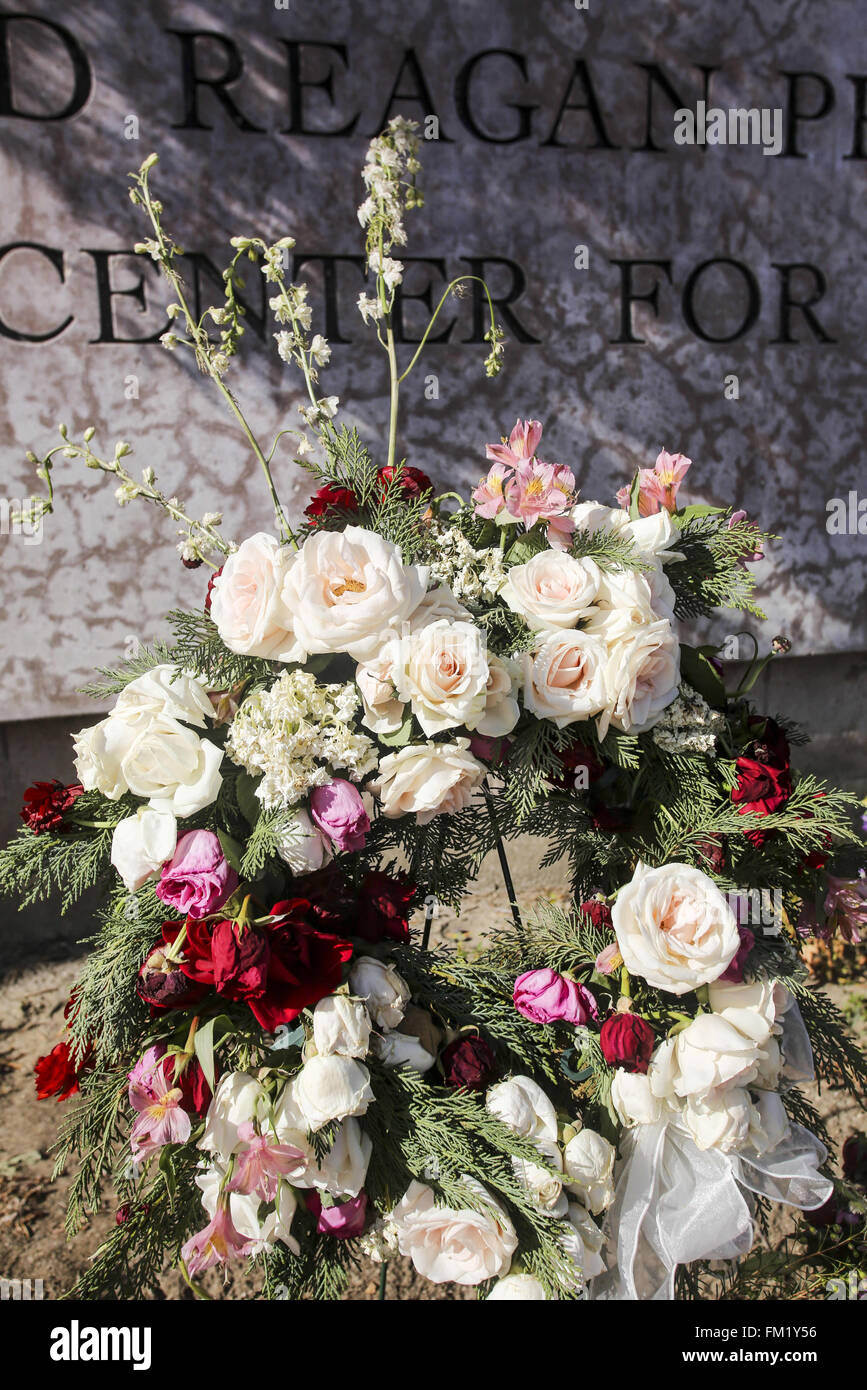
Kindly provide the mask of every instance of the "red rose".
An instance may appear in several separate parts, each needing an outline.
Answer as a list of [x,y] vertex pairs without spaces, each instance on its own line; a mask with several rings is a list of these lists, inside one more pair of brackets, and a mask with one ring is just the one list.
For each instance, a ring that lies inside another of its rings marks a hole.
[[839,1205],[835,1191],[819,1208],[804,1211],[803,1214],[806,1221],[813,1227],[821,1228],[837,1224],[837,1217]]
[[304,515],[310,520],[315,522],[326,516],[329,512],[342,511],[354,513],[358,511],[358,501],[355,495],[351,490],[332,483],[326,483],[315,492],[309,504],[304,510]]
[[[140,969],[136,985],[136,991],[140,999],[156,1011],[174,1008],[184,1008],[194,1005],[207,993],[208,983],[196,982],[190,979],[178,963],[167,961],[163,945],[158,945],[150,953]],[[178,923],[170,923],[164,929],[164,937],[168,941],[167,929],[172,928],[171,940],[179,929]]]
[[844,1142],[841,1153],[843,1175],[847,1180],[863,1185],[867,1184],[867,1136],[859,1134],[851,1134]]
[[212,929],[210,945],[214,987],[218,993],[230,999],[245,1001],[262,994],[266,987],[271,953],[268,937],[256,927],[248,925],[241,928],[233,921],[225,920],[215,923]]
[[352,926],[353,934],[371,942],[384,940],[405,941],[409,939],[408,921],[417,890],[415,885],[406,874],[400,873],[392,876],[380,871],[370,871],[361,884],[356,910],[356,916]]
[[577,741],[569,747],[556,753],[557,760],[562,770],[559,774],[549,776],[549,784],[563,791],[584,790],[600,778],[605,770],[604,765],[590,748]]
[[179,1071],[182,1055],[178,1053],[166,1053],[161,1060],[161,1068],[167,1084],[181,1089],[181,1107],[192,1115],[203,1116],[207,1110],[212,1098],[212,1092],[198,1059],[194,1057],[187,1057],[184,1067]]
[[642,1017],[629,1013],[615,1013],[604,1022],[600,1031],[600,1044],[603,1055],[609,1065],[621,1067],[630,1072],[646,1073],[654,1046],[655,1038],[652,1028]]
[[462,1087],[472,1091],[484,1091],[496,1074],[496,1060],[491,1048],[483,1039],[472,1035],[454,1040],[442,1051],[441,1058],[446,1086]]
[[90,1048],[87,1049],[81,1062],[76,1062],[70,1043],[63,1040],[55,1046],[50,1053],[37,1059],[34,1069],[37,1096],[40,1100],[54,1096],[61,1101],[78,1092],[80,1078],[90,1067]]
[[613,930],[613,925],[610,907],[596,897],[582,902],[578,906],[578,911],[589,917],[595,927],[600,930]]
[[[415,498],[433,490],[432,480],[420,469],[405,465],[400,472],[399,487],[406,496]],[[384,493],[388,484],[393,480],[398,470],[390,465],[378,469],[378,477]]]
[[209,576],[204,606],[206,612],[210,613],[211,609],[213,589],[216,579],[222,574],[223,566],[220,566],[220,568],[212,572]]
[[781,809],[788,800],[792,790],[791,775],[788,768],[780,768],[741,755],[736,761],[737,783],[731,792],[732,801],[739,806],[741,814],[752,813],[762,815],[768,815]]
[[772,718],[764,716],[752,716],[748,722],[749,731],[755,735],[747,751],[757,761],[774,766],[779,769],[788,768],[790,761],[790,748],[788,740],[779,725]]
[[35,835],[50,830],[66,830],[63,820],[64,814],[84,791],[83,785],[76,783],[65,785],[56,779],[52,781],[37,781],[24,792],[24,805],[20,813],[21,818],[27,826]]
[[725,853],[725,841],[723,836],[711,836],[697,844],[696,848],[704,860],[705,871],[715,874],[722,874],[725,869],[726,860]]

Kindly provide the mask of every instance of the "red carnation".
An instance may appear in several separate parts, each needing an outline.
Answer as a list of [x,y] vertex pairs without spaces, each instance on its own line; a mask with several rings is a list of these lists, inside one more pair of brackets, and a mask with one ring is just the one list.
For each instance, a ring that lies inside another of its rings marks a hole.
[[[399,478],[399,487],[407,497],[416,498],[433,490],[433,483],[426,473],[415,467],[405,465],[400,471]],[[393,480],[398,472],[398,468],[391,466],[385,466],[378,470],[378,477],[384,493],[388,484]]]
[[582,902],[578,906],[578,911],[589,917],[595,927],[600,930],[613,930],[611,911],[609,905],[597,898],[592,898]]
[[648,1022],[638,1015],[623,1012],[614,1014],[603,1023],[600,1032],[600,1044],[603,1055],[609,1065],[621,1067],[630,1072],[646,1073],[655,1042],[654,1033]]
[[491,1048],[482,1038],[467,1036],[455,1040],[444,1049],[441,1056],[445,1082],[448,1086],[465,1088],[472,1091],[483,1091],[494,1078],[496,1070],[496,1060]]
[[223,573],[223,565],[220,568],[212,572],[209,577],[204,605],[205,611],[210,614],[212,602],[213,589],[215,581]]
[[371,942],[384,940],[405,941],[409,939],[408,923],[417,890],[416,886],[406,874],[400,873],[392,876],[380,871],[370,871],[361,884],[357,906],[357,914],[352,926],[353,934]]
[[62,823],[64,814],[84,791],[83,785],[76,783],[65,785],[56,779],[52,781],[40,781],[33,784],[24,793],[24,805],[19,816],[34,834],[52,830],[65,830],[69,828]]
[[77,1062],[69,1041],[61,1041],[46,1055],[38,1058],[34,1068],[37,1096],[41,1100],[54,1096],[61,1101],[78,1092],[80,1078],[90,1067],[90,1047],[85,1052],[81,1062]]
[[317,522],[331,512],[342,511],[356,513],[359,506],[357,497],[351,490],[332,483],[326,483],[317,490],[303,513],[310,521]]

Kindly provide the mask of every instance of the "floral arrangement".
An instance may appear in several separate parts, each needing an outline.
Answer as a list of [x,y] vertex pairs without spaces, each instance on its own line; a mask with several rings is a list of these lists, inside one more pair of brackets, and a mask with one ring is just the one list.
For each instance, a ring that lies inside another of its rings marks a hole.
[[[690,459],[663,451],[607,504],[581,499],[571,468],[541,460],[542,424],[526,418],[486,450],[488,469],[470,498],[436,490],[427,473],[397,456],[398,395],[456,281],[445,293],[412,360],[401,372],[391,323],[407,212],[422,205],[414,124],[397,118],[368,149],[361,209],[371,287],[357,305],[388,357],[391,406],[385,459],[378,464],[319,383],[332,348],[313,328],[307,286],[286,283],[283,240],[235,237],[223,302],[195,318],[150,179],[155,155],[132,177],[131,199],[151,224],[139,250],[157,260],[172,290],[167,350],[190,353],[232,410],[267,483],[275,530],[229,542],[216,512],[197,519],[146,470],[134,478],[124,441],[102,459],[89,429],[34,461],[48,494],[30,500],[30,517],[53,511],[55,458],[78,460],[114,479],[120,504],[147,499],[177,523],[184,566],[212,568],[201,606],[168,615],[173,633],[88,688],[111,712],[75,737],[77,783],[37,783],[27,791],[21,832],[0,857],[0,887],[24,905],[59,889],[64,907],[97,882],[106,893],[93,948],[66,1010],[67,1037],[36,1068],[40,1096],[79,1097],[60,1128],[58,1171],[77,1154],[68,1225],[75,1232],[110,1178],[118,1192],[117,1225],[76,1287],[82,1297],[136,1297],[154,1288],[167,1259],[198,1294],[206,1271],[252,1258],[264,1297],[338,1297],[355,1260],[409,1257],[425,1278],[472,1286],[491,1299],[669,1298],[685,1291],[703,1262],[744,1256],[769,1200],[820,1210],[832,1194],[822,1122],[800,1088],[817,1074],[863,1090],[864,1061],[830,1002],[805,985],[804,942],[837,931],[858,940],[865,912],[849,798],[790,768],[791,724],[754,711],[747,697],[761,669],[788,645],[779,638],[730,691],[718,648],[686,644],[681,623],[726,607],[755,613],[752,566],[769,540],[741,511],[678,502]],[[271,287],[277,351],[305,382],[301,421],[261,447],[226,379],[244,332],[243,262],[257,264]],[[490,850],[499,853],[513,916],[471,957],[429,943],[437,903],[457,905]],[[508,839],[538,835],[543,865],[568,860],[574,906],[522,920],[507,863]],[[290,526],[275,480],[275,455],[285,439],[313,485],[303,519]],[[502,369],[504,339],[491,308],[486,373]]]

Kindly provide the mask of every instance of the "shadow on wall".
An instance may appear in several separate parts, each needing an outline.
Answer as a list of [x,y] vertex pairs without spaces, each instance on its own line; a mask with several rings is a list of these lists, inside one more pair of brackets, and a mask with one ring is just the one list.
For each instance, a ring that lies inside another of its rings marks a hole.
[[[812,735],[811,743],[793,750],[797,766],[861,796],[867,795],[867,722],[864,715],[864,691],[867,680],[867,653],[781,658],[768,667],[751,694],[757,710],[769,714],[783,713]],[[75,780],[71,735],[100,716],[88,713],[69,718],[0,724],[0,841],[5,844],[17,830],[23,792],[31,782],[57,777],[65,781]],[[0,973],[35,961],[63,958],[79,951],[81,939],[92,934],[97,893],[88,893],[66,917],[61,917],[54,902],[17,911],[13,901],[0,899]]]

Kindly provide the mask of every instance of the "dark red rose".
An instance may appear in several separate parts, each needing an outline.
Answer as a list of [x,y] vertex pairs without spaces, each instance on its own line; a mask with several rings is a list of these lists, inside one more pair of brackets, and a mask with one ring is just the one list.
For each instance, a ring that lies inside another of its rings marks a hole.
[[790,746],[784,733],[775,720],[766,716],[752,716],[748,722],[749,730],[754,736],[746,752],[757,761],[781,769],[788,769],[790,762]]
[[755,935],[751,929],[744,925],[738,925],[740,943],[737,952],[719,979],[726,982],[742,983],[744,979],[744,968],[747,960],[755,944]]
[[161,1060],[163,1073],[167,1083],[181,1090],[181,1107],[192,1115],[203,1116],[207,1110],[212,1098],[211,1089],[197,1058],[177,1053],[166,1053]]
[[57,1044],[50,1053],[37,1059],[34,1068],[37,1098],[41,1100],[54,1096],[61,1101],[78,1092],[80,1078],[91,1066],[89,1047],[80,1062],[76,1060],[70,1043],[64,1040]]
[[819,1208],[804,1211],[805,1220],[813,1227],[822,1228],[836,1224],[839,1204],[836,1193],[832,1193],[825,1203]]
[[613,925],[610,907],[598,898],[593,898],[581,902],[578,906],[578,910],[589,917],[595,927],[600,930],[613,930]]
[[64,823],[64,814],[84,791],[83,785],[76,783],[65,785],[56,779],[52,781],[37,781],[24,792],[24,804],[19,816],[35,835],[47,831],[64,831],[69,828]]
[[723,874],[726,863],[724,836],[710,836],[701,842],[696,847],[704,861],[704,867],[706,871],[715,874]]
[[115,1216],[115,1221],[118,1226],[125,1224],[128,1221],[134,1210],[140,1210],[145,1217],[150,1209],[150,1204],[145,1202],[134,1204],[127,1202],[120,1205],[117,1210]]
[[[399,485],[402,492],[409,497],[415,498],[433,490],[432,480],[420,469],[405,465],[400,472]],[[389,466],[378,469],[378,478],[381,484],[383,493],[398,471],[397,468]]]
[[604,1058],[610,1065],[620,1067],[630,1072],[646,1073],[655,1042],[653,1030],[643,1017],[629,1013],[615,1013],[604,1022],[600,1031],[600,1045]]
[[852,1134],[844,1142],[842,1149],[842,1170],[845,1178],[860,1185],[867,1185],[867,1136],[860,1134]]
[[[189,1007],[198,1002],[207,991],[207,983],[193,981],[182,970],[179,963],[167,961],[163,945],[153,948],[140,970],[136,984],[136,991],[139,997],[154,1010]],[[179,923],[166,924],[173,928],[176,936]]]
[[762,815],[772,814],[784,807],[788,800],[792,789],[791,775],[788,768],[781,768],[742,756],[736,760],[737,783],[731,794],[732,801],[738,806],[741,814],[752,813]]
[[315,872],[294,877],[292,886],[298,897],[305,899],[310,905],[310,923],[324,931],[338,934],[343,927],[353,916],[357,909],[356,895],[336,863],[332,862]]
[[409,939],[409,918],[417,891],[416,885],[403,872],[392,876],[380,871],[370,871],[361,884],[357,903],[355,920],[351,925],[352,934],[371,942],[384,940],[405,941]]
[[633,818],[633,813],[629,808],[625,807],[610,806],[600,801],[593,801],[592,825],[595,829],[606,832],[614,832],[630,829]]
[[349,941],[309,926],[310,904],[306,899],[291,899],[274,905],[266,923],[260,924],[267,932],[271,954],[265,994],[247,1001],[258,1022],[267,1032],[273,1032],[280,1024],[292,1021],[305,1009],[333,992],[341,982],[344,964],[352,958],[353,948]]
[[359,504],[356,495],[349,489],[330,483],[326,483],[315,492],[309,504],[304,510],[304,515],[310,520],[316,522],[331,512],[357,512]]
[[567,748],[556,753],[556,757],[563,771],[549,777],[550,785],[566,791],[584,790],[601,777],[605,770],[605,766],[590,748],[579,741]]
[[483,1039],[471,1035],[455,1040],[442,1051],[441,1058],[446,1086],[462,1087],[472,1091],[484,1090],[494,1078],[496,1071],[496,1060],[491,1048]]
[[251,924],[241,927],[230,919],[213,924],[210,943],[214,986],[217,992],[227,998],[243,1002],[262,994],[266,986],[271,952],[267,935]]
[[497,737],[474,734],[470,736],[470,751],[474,757],[495,769],[507,764],[513,740],[505,736]]
[[209,577],[204,605],[205,611],[210,614],[212,602],[213,589],[215,581],[223,573],[223,565],[220,568],[212,572]]

